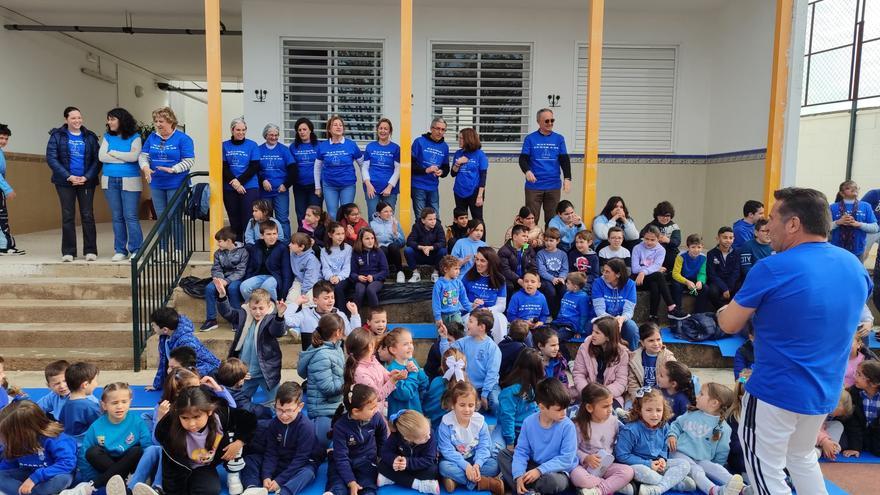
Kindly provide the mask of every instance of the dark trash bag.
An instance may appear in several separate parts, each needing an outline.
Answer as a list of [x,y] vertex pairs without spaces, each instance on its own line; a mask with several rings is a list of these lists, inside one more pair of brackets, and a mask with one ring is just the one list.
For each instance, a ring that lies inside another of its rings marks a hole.
[[400,304],[428,300],[432,300],[433,288],[433,284],[429,282],[419,282],[421,283],[392,284],[384,285],[378,295],[379,300],[381,304]]
[[212,282],[212,278],[201,278],[192,276],[188,276],[181,279],[178,285],[189,295],[192,297],[203,299],[205,298],[205,289],[208,284]]
[[671,329],[674,335],[678,338],[693,342],[698,342],[723,338],[727,336],[720,328],[717,322],[716,314],[711,312],[693,314],[687,318],[679,321]]

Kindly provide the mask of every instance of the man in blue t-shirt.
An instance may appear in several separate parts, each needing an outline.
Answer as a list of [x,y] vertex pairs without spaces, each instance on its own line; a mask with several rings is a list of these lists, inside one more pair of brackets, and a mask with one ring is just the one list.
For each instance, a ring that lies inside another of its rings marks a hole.
[[444,138],[447,128],[447,124],[443,118],[437,117],[432,120],[430,131],[415,139],[411,147],[411,194],[413,213],[413,218],[420,218],[421,210],[426,207],[432,207],[436,212],[440,212],[439,179],[447,176],[450,172],[449,155],[449,148]]
[[776,191],[769,221],[771,246],[776,253],[755,263],[732,302],[718,311],[719,326],[727,333],[738,333],[751,317],[754,328],[755,360],[742,402],[742,415],[739,428],[749,478],[762,494],[790,494],[784,469],[788,469],[798,493],[825,494],[823,477],[814,450],[817,434],[826,417],[837,406],[851,346],[863,307],[873,285],[864,267],[855,256],[827,242],[831,227],[829,206],[823,193],[812,189],[787,188]]
[[[537,112],[538,129],[525,137],[519,159],[519,165],[525,176],[525,203],[534,215],[537,223],[540,219],[542,208],[544,213],[545,226],[554,215],[561,196],[560,188],[567,194],[571,187],[571,169],[570,160],[563,136],[553,131],[555,120],[552,110],[544,108]],[[564,179],[560,181],[560,170]]]

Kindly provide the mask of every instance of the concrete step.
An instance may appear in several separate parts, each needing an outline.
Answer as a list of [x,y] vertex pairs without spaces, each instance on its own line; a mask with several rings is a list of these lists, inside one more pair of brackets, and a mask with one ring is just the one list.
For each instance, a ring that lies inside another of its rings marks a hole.
[[9,323],[59,323],[72,322],[81,323],[83,327],[92,323],[130,323],[132,317],[131,300],[57,300],[51,301],[36,299],[0,299],[0,322]]
[[132,345],[132,327],[130,323],[0,323],[0,340],[3,344],[3,348],[14,347],[76,348],[85,346],[89,343],[94,343],[103,347],[111,347],[123,349],[129,353]]
[[[55,278],[64,277],[123,278],[131,278],[131,265],[129,261],[115,263],[108,260],[101,260],[94,262],[87,262],[80,260],[69,263],[64,263],[59,261],[35,263],[22,260],[22,262],[13,264],[0,264],[0,280],[9,277],[50,277]],[[207,257],[207,253],[194,253],[184,272],[184,276],[191,275],[203,277],[210,276],[211,263]]]
[[61,359],[71,362],[86,361],[93,363],[101,370],[133,370],[133,358],[130,347],[126,349],[110,347],[94,347],[65,349],[61,348],[29,347],[8,347],[4,346],[3,355],[7,372],[13,370],[27,370],[42,371],[49,362]]
[[0,291],[0,299],[13,299],[17,300],[26,299],[62,300],[131,300],[131,280],[126,278],[68,277],[59,278],[39,277],[8,277],[3,279],[3,291]]

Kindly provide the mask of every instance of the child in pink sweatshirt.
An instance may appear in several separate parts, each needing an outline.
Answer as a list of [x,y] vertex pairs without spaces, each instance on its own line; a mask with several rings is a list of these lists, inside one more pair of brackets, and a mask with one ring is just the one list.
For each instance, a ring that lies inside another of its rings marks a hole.
[[369,386],[374,389],[377,395],[379,410],[384,416],[387,410],[387,397],[395,388],[397,381],[407,378],[407,370],[397,370],[389,372],[375,357],[375,339],[373,334],[368,330],[361,327],[354,330],[345,340],[345,348],[348,354],[344,372],[344,394],[355,384],[361,384]]

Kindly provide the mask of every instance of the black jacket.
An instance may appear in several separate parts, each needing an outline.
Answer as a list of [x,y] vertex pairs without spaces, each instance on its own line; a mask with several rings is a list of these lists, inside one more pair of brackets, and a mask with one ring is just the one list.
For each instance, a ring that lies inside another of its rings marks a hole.
[[880,454],[880,418],[877,418],[869,424],[868,424],[862,401],[860,390],[856,386],[852,386],[847,389],[850,394],[853,405],[853,412],[851,416],[844,421],[844,434],[846,438],[846,448],[850,450],[862,451],[866,451],[876,456]]
[[[519,263],[517,252],[512,245],[512,241],[508,241],[499,249],[498,253],[501,263],[501,271],[508,283],[512,284],[518,288],[517,281],[520,277],[517,273],[517,267]],[[530,247],[523,251],[522,256],[522,273],[529,271],[537,271],[537,266],[535,260],[536,253],[534,249]]]
[[435,250],[431,253],[439,252],[439,250],[446,247],[446,239],[443,227],[439,219],[432,230],[428,230],[420,220],[416,220],[407,239],[406,245],[414,250],[419,246],[433,246]]
[[[286,334],[286,330],[283,316],[276,313],[274,304],[269,312],[260,322],[257,326],[257,346],[256,351],[259,361],[259,367],[268,386],[272,388],[280,383],[282,355],[278,339]],[[227,298],[220,298],[218,309],[222,317],[232,324],[235,334],[227,357],[239,357],[240,353],[236,349],[243,332],[254,321],[247,308],[249,303],[245,302],[240,308],[232,308]]]
[[276,279],[276,290],[279,298],[285,298],[292,285],[293,280],[293,276],[290,264],[290,257],[288,249],[284,244],[277,242],[272,248],[267,255],[265,251],[267,247],[264,240],[260,239],[254,244],[246,246],[249,256],[247,268],[242,282],[252,277],[260,274],[264,263],[269,274]]
[[[71,184],[66,180],[70,175],[70,158],[68,145],[69,139],[67,123],[60,127],[50,130],[50,135],[46,150],[46,160],[52,172],[51,180],[53,184],[64,186]],[[95,187],[98,182],[98,177],[101,167],[98,159],[99,143],[96,134],[83,126],[80,131],[85,144],[84,159],[84,171],[83,176],[87,178],[86,186]]]

